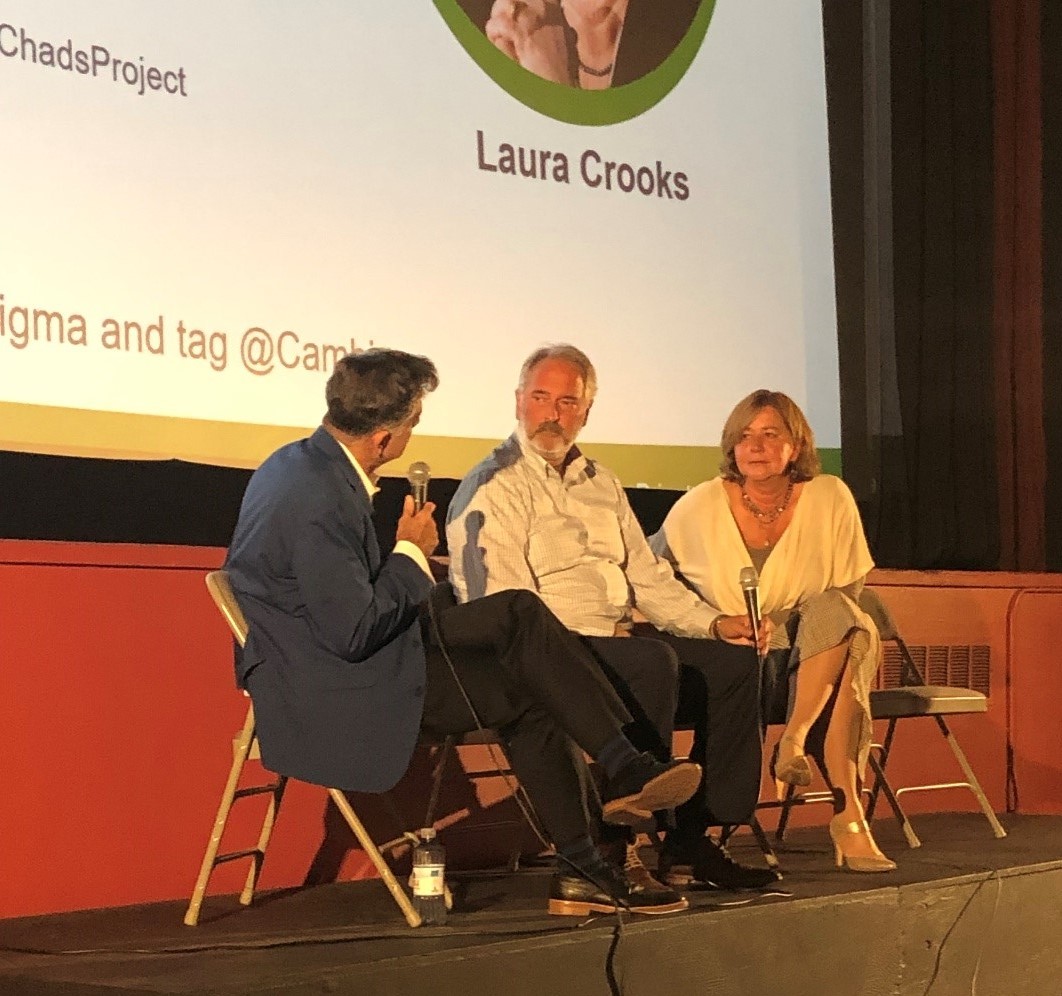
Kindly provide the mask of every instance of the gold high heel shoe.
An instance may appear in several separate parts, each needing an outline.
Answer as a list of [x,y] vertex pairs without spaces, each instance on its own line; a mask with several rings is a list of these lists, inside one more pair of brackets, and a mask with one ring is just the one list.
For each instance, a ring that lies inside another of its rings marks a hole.
[[[778,800],[784,799],[788,786],[804,787],[811,784],[812,772],[809,760],[796,739],[784,733],[775,746],[770,765],[771,776],[775,781]],[[788,741],[798,751],[785,760],[780,762],[779,756],[782,743]]]
[[850,855],[844,852],[843,842],[846,836],[865,834],[874,843],[866,820],[852,821],[844,821],[843,814],[830,819],[829,832],[834,846],[835,862],[837,867],[860,873],[877,873],[893,871],[897,868],[896,863],[879,852],[874,855],[864,856]]

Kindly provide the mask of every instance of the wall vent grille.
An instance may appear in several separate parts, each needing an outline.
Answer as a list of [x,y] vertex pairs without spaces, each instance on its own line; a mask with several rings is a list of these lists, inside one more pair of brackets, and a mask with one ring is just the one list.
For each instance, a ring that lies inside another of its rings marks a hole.
[[[959,686],[969,688],[987,695],[991,685],[990,649],[988,645],[908,645],[912,658],[922,673],[927,684]],[[878,685],[883,688],[895,688],[901,684],[902,660],[899,649],[894,643],[885,643],[884,648],[884,659]]]

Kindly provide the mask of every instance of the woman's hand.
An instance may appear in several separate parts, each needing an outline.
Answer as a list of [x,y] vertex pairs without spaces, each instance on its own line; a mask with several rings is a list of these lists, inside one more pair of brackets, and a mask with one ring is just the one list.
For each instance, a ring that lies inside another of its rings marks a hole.
[[526,69],[548,80],[570,86],[575,83],[572,77],[572,63],[568,47],[565,22],[559,0],[495,0],[485,30],[487,38],[503,52]]
[[[748,616],[744,615],[719,616],[715,622],[714,628],[720,639],[732,644],[754,646],[752,629]],[[766,654],[774,627],[772,620],[768,616],[761,619],[758,638],[755,644],[760,654]]]

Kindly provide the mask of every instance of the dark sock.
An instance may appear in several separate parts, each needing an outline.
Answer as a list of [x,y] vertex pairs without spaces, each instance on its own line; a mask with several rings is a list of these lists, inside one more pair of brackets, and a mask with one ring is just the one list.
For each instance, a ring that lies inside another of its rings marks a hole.
[[640,756],[624,735],[620,734],[604,745],[604,746],[594,759],[605,771],[609,779],[613,778],[625,767],[636,760]]
[[582,836],[562,846],[557,846],[557,869],[563,875],[570,875],[593,871],[603,863],[603,859],[589,836]]
[[667,831],[667,841],[673,845],[682,846],[688,846],[696,844],[704,836],[708,825],[681,823]]
[[626,826],[607,823],[602,822],[598,834],[598,838],[603,845],[613,844],[619,842],[626,844],[635,843],[635,835],[632,828]]

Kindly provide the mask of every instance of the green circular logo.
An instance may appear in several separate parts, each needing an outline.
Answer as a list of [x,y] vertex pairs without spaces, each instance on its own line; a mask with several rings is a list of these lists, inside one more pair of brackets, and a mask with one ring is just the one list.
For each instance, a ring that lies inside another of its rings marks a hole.
[[[525,105],[555,120],[584,125],[607,125],[630,120],[656,105],[675,87],[689,69],[705,37],[716,0],[633,0],[611,4],[605,0],[480,0],[434,0],[439,13],[469,56],[504,90]],[[622,15],[610,13],[622,8]]]

